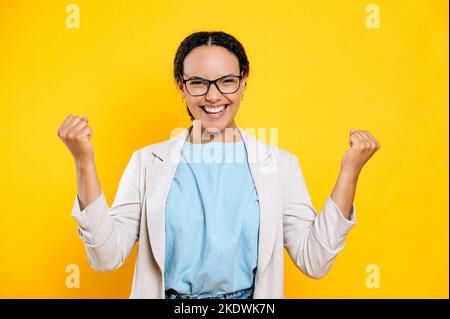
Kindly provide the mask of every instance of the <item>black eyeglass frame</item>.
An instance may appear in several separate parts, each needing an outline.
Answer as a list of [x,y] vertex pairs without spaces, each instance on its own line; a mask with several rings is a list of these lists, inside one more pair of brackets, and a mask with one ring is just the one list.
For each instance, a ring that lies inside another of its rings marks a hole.
[[[214,84],[219,92],[222,94],[232,94],[236,93],[239,89],[241,84],[241,80],[243,79],[243,73],[239,74],[241,75],[235,75],[231,74],[223,76],[214,80],[210,80],[200,77],[195,76],[188,79],[183,79],[182,75],[180,78],[187,91],[189,95],[196,97],[201,96],[208,94],[211,84]],[[186,82],[191,81],[193,80],[202,80],[208,82],[208,86],[206,92],[203,94],[191,94],[191,92],[189,92],[189,90],[186,85]],[[235,91],[226,93],[222,92],[217,84],[217,81],[221,80],[227,78],[237,78],[239,79],[239,83],[237,88]]]

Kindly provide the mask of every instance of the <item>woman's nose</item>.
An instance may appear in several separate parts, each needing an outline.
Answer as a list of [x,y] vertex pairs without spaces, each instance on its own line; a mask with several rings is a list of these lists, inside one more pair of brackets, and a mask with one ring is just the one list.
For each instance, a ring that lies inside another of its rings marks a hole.
[[207,93],[205,98],[209,101],[218,101],[221,97],[222,94],[220,92],[214,84],[212,84],[209,89],[208,93]]

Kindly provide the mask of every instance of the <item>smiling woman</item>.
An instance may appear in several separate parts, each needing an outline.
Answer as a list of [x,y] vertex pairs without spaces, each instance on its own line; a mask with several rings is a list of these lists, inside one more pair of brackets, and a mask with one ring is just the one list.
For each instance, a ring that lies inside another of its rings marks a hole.
[[182,98],[186,100],[187,110],[191,119],[201,120],[203,130],[214,128],[221,132],[225,127],[236,128],[235,117],[241,102],[249,73],[249,62],[243,46],[235,37],[223,32],[200,32],[189,35],[180,45],[174,58],[174,77],[181,92]]
[[[90,265],[100,271],[111,271],[122,265],[139,239],[139,244],[131,298],[204,299],[237,299],[284,298],[284,247],[298,268],[309,277],[319,279],[327,274],[338,254],[344,247],[347,234],[356,223],[355,209],[353,203],[357,179],[363,166],[380,146],[368,131],[350,130],[349,147],[342,160],[339,178],[319,215],[313,207],[297,157],[285,150],[255,139],[234,123],[249,75],[249,63],[243,47],[236,38],[223,32],[197,32],[184,39],[176,53],[174,61],[174,77],[194,124],[177,136],[166,141],[146,146],[134,152],[122,176],[112,207],[108,206],[96,172],[93,147],[90,140],[94,131],[87,124],[88,118],[69,115],[58,130],[58,135],[70,150],[76,162],[78,190],[71,215],[77,220],[80,238],[85,244]],[[204,158],[215,158],[212,162]]]

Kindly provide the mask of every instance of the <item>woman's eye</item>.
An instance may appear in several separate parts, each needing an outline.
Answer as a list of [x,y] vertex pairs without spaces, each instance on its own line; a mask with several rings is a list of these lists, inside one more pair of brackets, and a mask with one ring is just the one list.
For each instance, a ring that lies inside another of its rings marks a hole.
[[191,81],[190,84],[193,85],[201,85],[204,83],[201,81]]
[[223,82],[221,83],[230,84],[234,83],[237,81],[234,79],[225,79],[221,81]]

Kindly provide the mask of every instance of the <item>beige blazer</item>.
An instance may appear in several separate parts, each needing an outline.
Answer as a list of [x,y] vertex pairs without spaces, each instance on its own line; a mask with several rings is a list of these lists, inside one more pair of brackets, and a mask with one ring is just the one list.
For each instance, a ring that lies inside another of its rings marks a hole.
[[[71,212],[78,225],[78,233],[85,246],[90,266],[101,272],[114,270],[121,266],[129,255],[138,240],[138,249],[130,298],[165,298],[164,271],[165,245],[165,225],[164,210],[168,192],[178,164],[182,147],[190,128],[168,140],[141,148],[133,152],[121,178],[112,206],[108,206],[103,192],[81,212],[77,195]],[[254,299],[269,298],[284,298],[284,247],[297,267],[307,276],[318,279],[327,274],[338,254],[344,247],[347,234],[356,223],[355,207],[353,203],[350,220],[346,219],[331,198],[328,197],[320,214],[314,209],[296,156],[280,148],[261,142],[238,127],[245,143],[250,168],[260,202],[260,219],[257,269],[255,280]]]

